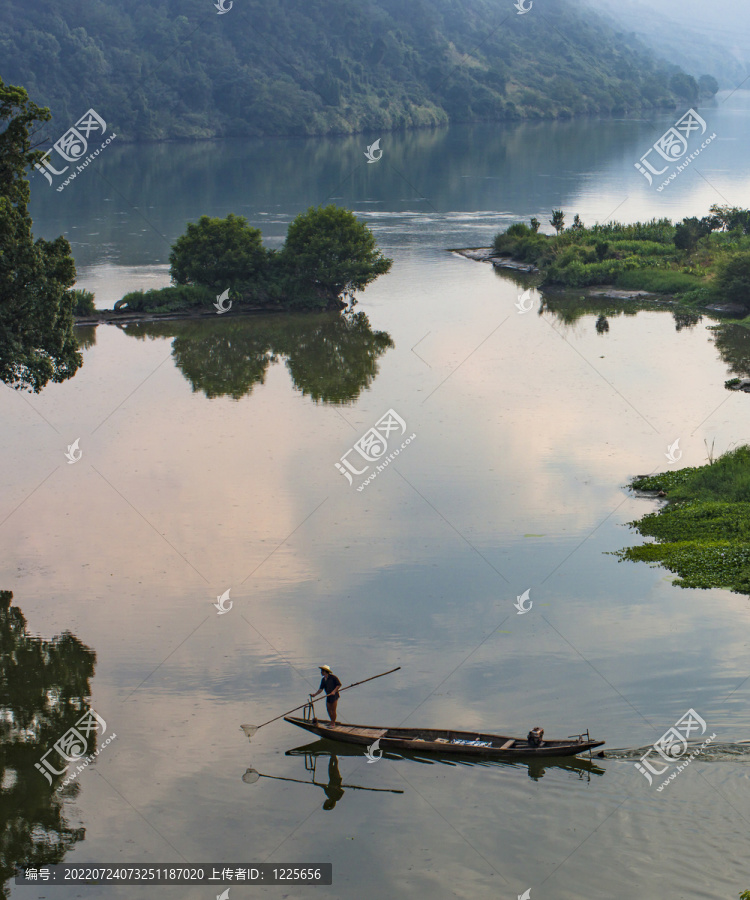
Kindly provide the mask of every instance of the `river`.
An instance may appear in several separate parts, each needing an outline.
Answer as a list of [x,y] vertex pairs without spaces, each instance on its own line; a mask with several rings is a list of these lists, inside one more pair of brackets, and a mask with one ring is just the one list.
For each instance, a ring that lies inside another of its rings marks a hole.
[[[724,380],[750,364],[744,333],[727,333],[720,353],[708,318],[681,328],[667,308],[608,307],[606,331],[595,327],[602,310],[547,302],[533,289],[527,314],[515,306],[525,283],[445,250],[486,245],[509,223],[560,208],[586,222],[705,215],[713,202],[750,206],[747,148],[750,94],[740,93],[698,110],[717,139],[661,193],[633,165],[677,118],[464,126],[444,130],[350,137],[108,147],[63,193],[33,179],[32,212],[37,236],[70,238],[83,285],[107,308],[127,290],[167,284],[169,247],[190,219],[235,212],[262,229],[268,246],[279,246],[291,218],[312,204],[336,201],[365,219],[395,266],[359,296],[354,315],[239,318],[82,330],[85,365],[73,379],[32,396],[2,390],[2,588],[14,594],[0,621],[6,658],[15,660],[3,718],[26,735],[27,751],[6,752],[1,795],[6,813],[6,867],[26,859],[19,848],[58,847],[56,859],[77,863],[333,863],[332,887],[254,888],[276,898],[515,898],[529,891],[531,900],[729,898],[750,887],[746,843],[750,798],[747,706],[748,598],[721,590],[680,590],[666,570],[617,561],[612,552],[640,539],[626,524],[655,506],[622,487],[635,474],[703,463],[713,441],[717,453],[749,439],[750,398],[724,390]],[[464,764],[386,757],[375,763],[329,744],[304,757],[308,735],[279,720],[247,740],[239,725],[262,722],[303,702],[326,662],[346,685],[399,665],[400,671],[342,696],[338,718],[350,722],[462,728],[522,734],[539,723],[553,739],[586,730],[606,742],[607,758],[577,765]],[[84,708],[88,702],[116,736],[75,781],[56,794],[32,765]],[[692,708],[715,741],[661,792],[634,767],[639,756]],[[398,416],[388,446],[401,452],[361,490],[372,467],[348,482],[336,464],[390,409]],[[212,898],[224,887],[53,888],[55,898]],[[50,888],[9,886],[12,898],[48,897]],[[370,165],[363,152],[380,136],[383,157]],[[532,608],[522,614],[515,605],[527,589]],[[71,464],[64,453],[77,439],[80,458]],[[250,886],[235,884],[231,897],[249,896]],[[34,743],[30,721],[47,721]],[[679,463],[665,458],[678,439]]]

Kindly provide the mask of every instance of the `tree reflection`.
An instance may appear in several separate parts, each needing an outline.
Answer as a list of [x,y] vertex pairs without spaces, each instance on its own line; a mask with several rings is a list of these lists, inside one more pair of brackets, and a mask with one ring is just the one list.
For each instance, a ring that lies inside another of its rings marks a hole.
[[621,300],[575,295],[557,291],[553,293],[544,293],[538,313],[540,316],[546,313],[552,314],[561,325],[569,328],[585,317],[596,317],[595,327],[598,334],[605,334],[609,331],[611,319],[621,316],[634,316],[643,309],[666,311],[663,304],[639,300]]
[[[21,865],[40,866],[61,862],[66,852],[85,836],[85,829],[70,827],[63,815],[62,798],[34,766],[40,758],[86,710],[96,659],[96,654],[68,632],[47,641],[27,634],[26,621],[20,609],[11,605],[12,591],[0,591],[0,866],[4,897],[11,896],[5,883],[14,876],[16,867]],[[66,788],[63,796],[76,796],[80,786],[75,782]]]
[[750,330],[742,326],[736,325],[723,325],[712,331],[714,342],[723,360],[733,375],[745,378],[750,378]]
[[675,327],[678,332],[686,328],[691,329],[701,322],[703,317],[701,314],[692,312],[678,312],[673,312],[673,316],[675,323]]
[[586,316],[597,316],[595,326],[597,333],[602,334],[609,332],[610,324],[609,319],[621,316],[634,316],[643,310],[670,312],[673,318],[676,332],[692,328],[703,320],[703,314],[695,311],[669,309],[664,302],[636,298],[625,300],[603,297],[575,294],[568,291],[556,291],[543,294],[539,315],[550,313],[564,326],[570,327]]
[[96,325],[77,325],[74,330],[74,333],[77,340],[79,350],[88,349],[96,345]]
[[[609,320],[620,315],[633,316],[643,309],[667,312],[664,304],[645,301],[619,301],[602,298],[580,297],[556,293],[543,295],[539,314],[550,313],[563,327],[570,327],[586,316],[597,317],[595,326],[598,333],[603,334],[609,331]],[[750,330],[742,326],[723,322],[710,328],[710,334],[722,360],[734,376],[750,379]],[[670,310],[677,333],[695,327],[708,314],[684,310]]]
[[281,315],[137,324],[122,326],[127,334],[141,339],[173,337],[172,354],[176,364],[195,391],[201,391],[209,398],[229,396],[236,400],[250,393],[255,385],[264,383],[269,366],[284,358],[295,387],[316,402],[347,403],[356,400],[361,392],[372,384],[378,372],[378,359],[395,344],[386,331],[373,331],[365,313],[340,313]]

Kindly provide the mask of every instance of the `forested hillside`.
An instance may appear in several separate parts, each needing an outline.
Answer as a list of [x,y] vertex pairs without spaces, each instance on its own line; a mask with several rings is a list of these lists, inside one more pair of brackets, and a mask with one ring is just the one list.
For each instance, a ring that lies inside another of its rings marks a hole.
[[206,138],[216,136],[344,133],[461,121],[550,117],[597,113],[622,114],[635,109],[686,104],[696,99],[696,82],[669,64],[658,60],[634,37],[613,30],[588,9],[580,9],[573,0],[535,0],[529,12],[520,16],[510,0],[236,0],[225,15],[209,0],[0,0],[0,75],[7,83],[24,85],[35,102],[52,108],[51,134],[64,131],[92,106],[123,139]]

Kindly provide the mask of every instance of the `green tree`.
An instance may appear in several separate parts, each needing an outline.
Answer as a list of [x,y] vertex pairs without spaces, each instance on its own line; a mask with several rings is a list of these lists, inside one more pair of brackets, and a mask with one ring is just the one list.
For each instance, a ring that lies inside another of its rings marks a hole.
[[712,230],[708,219],[704,218],[699,220],[697,217],[684,218],[683,223],[678,223],[675,227],[674,241],[676,248],[685,250],[689,253],[692,253],[701,238],[709,234]]
[[700,94],[706,96],[713,96],[719,91],[719,83],[713,76],[705,74],[700,76],[698,82]]
[[681,99],[691,103],[697,100],[699,95],[699,91],[698,84],[693,77],[683,72],[678,72],[671,77],[669,83],[670,89]]
[[561,210],[552,210],[552,217],[549,221],[552,226],[554,227],[558,235],[564,230],[564,212]]
[[75,289],[70,292],[73,299],[73,312],[74,316],[80,316],[91,315],[96,312],[95,301],[95,297],[93,293],[84,289]]
[[736,229],[745,234],[750,234],[750,210],[724,205],[715,204],[710,207],[710,211],[712,215],[709,219],[712,223],[712,231],[721,228],[727,231],[733,231]]
[[41,159],[43,152],[32,148],[32,134],[36,127],[50,118],[49,110],[34,105],[22,87],[7,85],[0,78],[0,126],[5,126],[0,135],[0,379],[14,388],[39,392],[49,381],[60,382],[72,376],[83,363],[74,332],[73,297],[69,290],[75,282],[76,272],[69,242],[61,236],[52,241],[40,239],[34,241],[28,207],[30,192],[25,170]]
[[170,275],[176,284],[193,284],[220,291],[230,288],[242,291],[264,274],[267,266],[267,253],[262,243],[261,231],[250,226],[245,218],[230,213],[225,219],[201,216],[198,222],[188,224],[186,233],[177,239],[170,253]]
[[362,290],[380,275],[390,271],[393,260],[385,257],[377,248],[374,236],[368,227],[357,219],[352,212],[333,205],[312,207],[297,216],[289,227],[285,244],[281,254],[285,271],[289,274],[294,289],[321,306],[339,308],[343,305],[340,300],[342,294],[351,295],[358,290]]
[[719,265],[718,272],[715,282],[717,290],[723,300],[741,305],[750,312],[750,251],[745,251],[733,255],[727,260]]
[[581,219],[580,218],[579,214],[575,214],[571,230],[578,232],[584,231],[585,227]]

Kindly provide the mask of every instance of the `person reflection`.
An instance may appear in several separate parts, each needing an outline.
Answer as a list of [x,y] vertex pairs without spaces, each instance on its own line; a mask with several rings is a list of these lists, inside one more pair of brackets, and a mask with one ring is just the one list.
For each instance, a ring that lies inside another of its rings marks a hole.
[[538,781],[545,776],[545,765],[540,761],[536,760],[528,761],[528,777],[534,781]]
[[323,809],[328,811],[334,809],[338,801],[343,797],[345,792],[342,788],[342,778],[339,769],[338,757],[334,754],[331,754],[328,767],[328,785],[322,786],[327,797],[323,804]]

